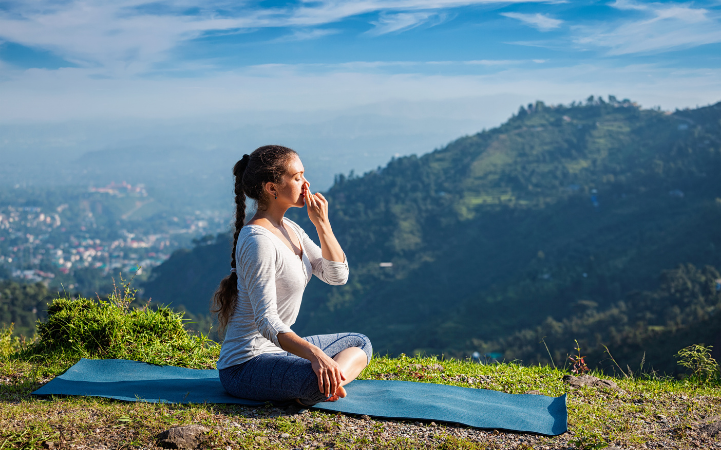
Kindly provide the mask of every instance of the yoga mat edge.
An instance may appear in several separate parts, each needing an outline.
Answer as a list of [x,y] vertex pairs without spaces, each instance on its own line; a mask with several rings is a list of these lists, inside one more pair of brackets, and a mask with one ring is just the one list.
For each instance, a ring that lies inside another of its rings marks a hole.
[[[420,420],[462,424],[476,428],[505,430],[555,436],[567,431],[566,396],[554,397],[525,394],[508,394],[496,391],[426,383],[391,380],[356,380],[346,386],[348,396],[335,402],[315,404],[313,409],[401,420]],[[205,370],[156,365],[128,360],[96,360],[82,359],[64,373],[32,393],[34,395],[77,395],[110,398],[123,401],[165,402],[170,403],[221,403],[257,406],[267,403],[237,398],[227,394],[220,384],[217,370]]]

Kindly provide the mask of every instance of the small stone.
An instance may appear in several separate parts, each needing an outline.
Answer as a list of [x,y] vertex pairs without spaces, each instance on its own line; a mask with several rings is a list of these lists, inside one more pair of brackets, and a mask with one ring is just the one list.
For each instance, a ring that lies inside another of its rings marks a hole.
[[614,381],[600,379],[596,377],[584,374],[579,376],[565,375],[563,378],[564,383],[568,384],[571,388],[579,388],[583,386],[589,386],[596,387],[613,389],[617,390],[619,388]]
[[529,390],[525,392],[525,394],[536,395],[544,395],[543,393],[537,390]]
[[42,444],[43,448],[49,449],[53,449],[56,448],[55,443],[51,441],[44,441]]
[[367,415],[362,415],[361,418],[363,420],[369,421],[372,419]]
[[253,439],[257,442],[264,442],[268,441],[268,438],[264,436],[257,436]]
[[185,426],[179,426],[173,427],[161,433],[157,436],[160,447],[175,449],[193,449],[198,447],[201,442],[203,434],[209,431],[209,429],[200,425],[189,425]]
[[283,433],[279,436],[282,438],[286,439],[291,437],[292,436],[288,433]]
[[438,426],[435,422],[431,422],[429,425],[432,427],[436,427]]

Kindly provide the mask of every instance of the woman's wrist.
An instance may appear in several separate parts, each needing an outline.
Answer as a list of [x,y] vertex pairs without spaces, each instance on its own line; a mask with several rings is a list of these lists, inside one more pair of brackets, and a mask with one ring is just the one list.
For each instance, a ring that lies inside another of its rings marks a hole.
[[319,360],[324,356],[326,356],[324,352],[318,347],[312,344],[309,345],[313,346],[309,349],[310,356],[309,358],[305,358],[310,361]]
[[314,224],[316,228],[316,230],[319,235],[322,234],[328,234],[332,235],[332,229],[330,223],[327,221],[320,221],[316,224]]

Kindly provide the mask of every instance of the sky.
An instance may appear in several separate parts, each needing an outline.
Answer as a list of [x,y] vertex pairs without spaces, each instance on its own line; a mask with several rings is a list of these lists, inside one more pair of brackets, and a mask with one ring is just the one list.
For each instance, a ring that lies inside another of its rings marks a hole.
[[375,0],[261,1],[192,0],[164,1],[120,0],[94,1],[0,0],[0,154],[9,159],[45,153],[67,158],[120,145],[147,145],[180,143],[203,150],[232,149],[243,152],[263,143],[284,143],[315,159],[326,158],[322,185],[329,185],[332,173],[366,170],[385,163],[393,155],[428,152],[455,138],[502,124],[520,105],[537,100],[552,104],[582,100],[591,95],[610,95],[669,110],[711,104],[721,100],[721,1],[666,2],[606,1]]

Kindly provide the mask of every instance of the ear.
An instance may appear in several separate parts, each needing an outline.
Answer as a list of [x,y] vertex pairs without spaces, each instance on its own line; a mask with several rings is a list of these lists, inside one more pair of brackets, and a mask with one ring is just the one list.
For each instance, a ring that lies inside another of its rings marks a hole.
[[267,182],[264,186],[264,190],[271,198],[275,196],[277,192],[275,184],[271,182]]

